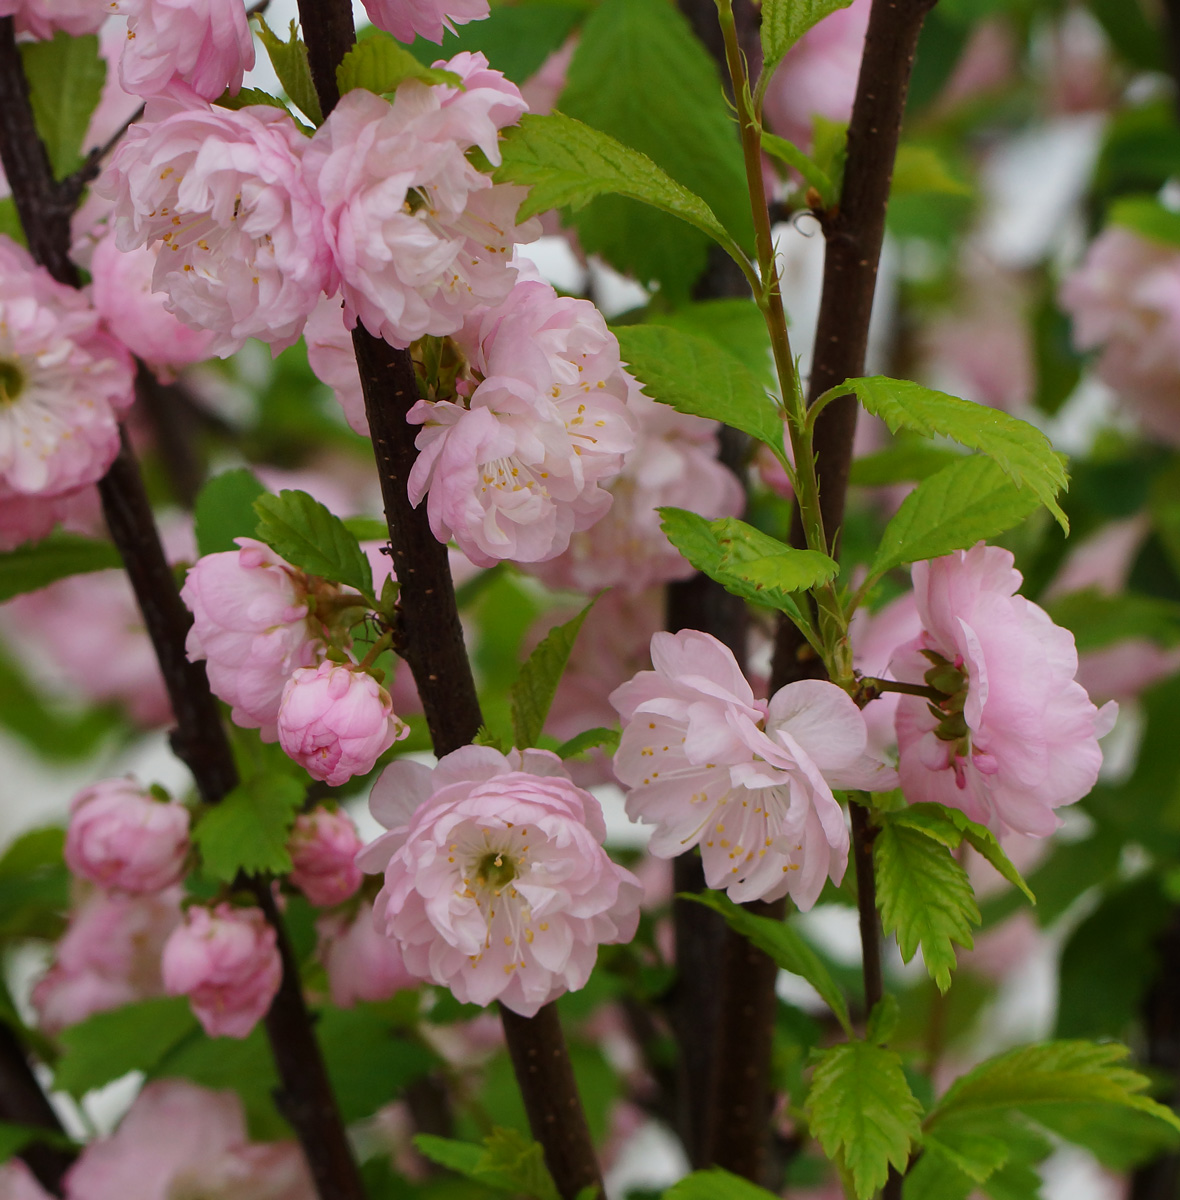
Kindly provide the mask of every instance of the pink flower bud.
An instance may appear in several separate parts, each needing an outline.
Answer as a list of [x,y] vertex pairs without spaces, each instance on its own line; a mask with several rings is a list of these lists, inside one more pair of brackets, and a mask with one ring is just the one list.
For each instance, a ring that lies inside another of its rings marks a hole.
[[355,894],[362,880],[362,873],[354,861],[363,844],[352,821],[344,812],[321,808],[297,818],[288,846],[293,862],[290,881],[302,891],[314,905],[329,907],[345,902]]
[[189,848],[189,812],[180,802],[160,800],[128,778],[104,780],[80,792],[73,800],[64,853],[67,865],[74,874],[104,887],[137,894],[158,892],[180,880]]
[[175,930],[163,948],[162,970],[165,989],[169,995],[187,995],[194,1013],[208,1035],[245,1038],[268,1010],[281,982],[282,966],[276,943],[276,935],[259,908],[236,908],[225,902],[214,908],[190,907],[184,924]]
[[284,751],[315,778],[334,786],[371,770],[380,754],[396,741],[408,736],[409,728],[394,715],[389,694],[371,675],[355,666],[326,661],[317,668],[297,669],[284,687],[278,717],[278,740]]
[[327,972],[332,1003],[340,1008],[349,1008],[359,1001],[376,1002],[387,999],[400,990],[417,986],[419,981],[406,967],[396,943],[385,936],[375,925],[372,907],[365,903],[351,921],[341,915],[329,913],[316,922],[316,928],[320,938],[319,955]]

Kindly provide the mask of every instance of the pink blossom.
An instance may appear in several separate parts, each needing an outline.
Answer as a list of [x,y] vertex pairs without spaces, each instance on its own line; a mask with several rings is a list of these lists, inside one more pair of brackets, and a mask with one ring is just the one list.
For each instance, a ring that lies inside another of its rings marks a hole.
[[94,523],[92,517],[101,510],[97,492],[92,484],[51,495],[23,494],[0,489],[0,550],[10,550],[27,541],[39,540],[47,535],[60,523],[64,528],[77,532],[91,532]]
[[565,992],[583,987],[594,967],[598,945],[630,941],[637,926],[641,886],[633,875],[612,863],[601,846],[607,833],[598,801],[572,783],[555,754],[536,750],[514,751],[506,756],[491,748],[472,745],[445,756],[434,769],[400,759],[389,766],[374,787],[369,804],[375,817],[390,830],[363,852],[359,863],[368,872],[384,871],[385,883],[373,909],[379,929],[397,942],[410,972],[449,988],[460,1001],[486,1005],[495,1000],[526,1017]]
[[528,106],[528,112],[535,114],[549,114],[557,107],[558,99],[566,86],[568,70],[577,46],[577,36],[571,36],[559,49],[550,53],[536,72],[521,84],[521,93]]
[[45,1191],[22,1160],[15,1157],[0,1165],[0,1200],[53,1200],[51,1194]]
[[155,369],[166,380],[174,375],[174,368],[203,360],[211,356],[213,335],[206,331],[194,329],[184,324],[165,307],[165,297],[152,289],[159,250],[144,245],[123,253],[117,248],[113,234],[106,234],[94,247],[89,267],[92,278],[91,295],[95,308],[108,330],[133,353]]
[[1166,649],[1144,638],[1126,638],[1115,643],[1079,655],[1076,681],[1092,698],[1102,701],[1112,699],[1121,703],[1132,700],[1148,688],[1180,670],[1180,647]]
[[416,987],[421,981],[407,970],[397,944],[376,927],[371,905],[363,902],[352,918],[339,913],[326,914],[315,923],[319,938],[319,955],[327,973],[332,1004],[348,1009],[358,1002],[377,1002],[387,999],[400,990]]
[[186,995],[197,1019],[210,1037],[245,1038],[267,1012],[281,982],[282,968],[274,931],[259,908],[237,908],[224,902],[211,909],[200,906],[189,907],[184,922],[172,933],[163,949],[161,965],[165,990],[170,995]]
[[670,859],[699,844],[708,886],[725,889],[738,902],[790,895],[801,910],[813,906],[828,876],[838,883],[846,867],[849,841],[844,816],[831,788],[887,789],[897,784],[894,773],[865,753],[867,736],[863,717],[849,696],[833,684],[808,679],[785,686],[768,702],[756,700],[731,651],[711,635],[687,629],[676,634],[657,633],[650,644],[654,671],[643,671],[610,696],[624,724],[614,770],[628,790],[626,805],[630,818],[656,826],[648,849],[656,856]]
[[238,538],[239,549],[205,556],[189,570],[180,595],[195,617],[185,645],[190,660],[206,659],[211,688],[219,698],[231,705],[233,722],[244,728],[259,728],[264,742],[278,740],[277,722],[284,686],[296,669],[313,665],[322,658],[325,648],[311,624],[306,579],[264,544],[249,538]]
[[1043,610],[1016,594],[1022,580],[1010,551],[978,543],[974,548],[913,566],[914,593],[923,628],[920,637],[900,648],[890,667],[895,678],[912,683],[925,682],[946,697],[936,706],[919,697],[901,696],[896,717],[902,788],[909,802],[936,801],[961,810],[998,833],[1008,829],[1039,836],[1051,834],[1061,822],[1051,810],[1080,800],[1094,786],[1103,757],[1097,739],[1111,728],[1117,708],[1111,703],[1098,710],[1074,678],[1078,664],[1073,635],[1053,623]]
[[409,477],[409,496],[416,505],[426,496],[431,529],[441,542],[454,538],[473,563],[487,567],[502,559],[534,563],[564,551],[574,530],[585,530],[606,512],[612,497],[600,484],[618,473],[634,441],[634,423],[626,403],[637,386],[620,365],[618,345],[598,310],[588,301],[559,297],[548,284],[532,281],[518,284],[504,303],[469,322],[460,339],[477,384],[467,403],[418,401],[407,419],[424,427],[415,442],[420,452]]
[[98,316],[81,293],[54,281],[22,248],[0,235],[0,502],[30,496],[57,496],[98,480],[113,461],[119,446],[118,415],[130,405],[133,395],[133,370],[129,354],[98,327]]
[[189,326],[215,333],[212,350],[223,357],[241,348],[249,336],[262,339],[276,352],[295,342],[323,290],[333,288],[331,258],[321,232],[322,210],[303,180],[301,159],[307,142],[287,112],[264,105],[237,110],[188,108],[157,100],[152,122],[133,126],[115,152],[94,190],[115,202],[116,243],[121,250],[160,245],[152,288],[168,294],[168,309]]
[[128,778],[107,779],[85,789],[73,798],[64,852],[67,865],[75,875],[110,889],[134,893],[154,893],[180,881],[189,848],[189,812],[181,802],[163,801]]
[[362,387],[351,334],[346,324],[340,295],[323,298],[309,316],[304,333],[310,369],[320,381],[331,387],[350,427],[361,436],[369,437],[369,430]]
[[166,940],[180,922],[181,888],[175,887],[153,895],[133,896],[95,891],[72,913],[67,931],[56,947],[53,965],[34,987],[31,998],[41,1028],[51,1035],[96,1013],[160,995],[164,992],[159,960]]
[[166,91],[176,79],[186,83],[199,97],[214,101],[227,91],[237,94],[242,85],[244,71],[253,67],[256,56],[243,0],[118,0],[110,6],[128,18],[128,34],[120,65],[120,81],[126,91],[146,98]]
[[354,859],[363,846],[353,821],[342,811],[329,809],[322,806],[297,818],[287,845],[294,865],[289,878],[315,906],[329,907],[342,903],[354,895],[362,882],[362,874]]
[[494,183],[467,161],[467,151],[477,145],[492,163],[499,163],[498,130],[518,119],[525,106],[516,87],[488,66],[482,54],[461,53],[442,66],[461,75],[466,90],[408,80],[400,85],[392,104],[361,88],[346,94],[309,144],[303,160],[308,180],[326,210],[324,230],[343,283],[346,325],[353,327],[358,319],[372,333],[401,348],[423,336],[455,333],[473,308],[500,303],[508,296],[517,275],[511,264],[514,243],[530,241],[540,233],[537,221],[516,225],[516,212],[526,192],[522,188]]
[[[854,612],[849,628],[854,667],[864,675],[879,678],[890,678],[889,667],[895,653],[902,645],[913,640],[921,632],[921,622],[912,592],[907,591],[876,612],[871,613],[862,606]],[[899,694],[886,692],[863,708],[870,753],[881,757],[896,744],[895,719]]]
[[109,0],[0,0],[0,17],[14,16],[16,33],[28,35],[36,40],[51,40],[59,30],[72,36],[80,36],[97,32],[109,13]]
[[660,525],[659,506],[673,506],[687,509],[711,520],[742,514],[746,498],[740,482],[730,469],[718,461],[717,423],[682,413],[632,390],[627,407],[639,424],[635,447],[626,455],[621,473],[607,487],[613,498],[610,510],[589,529],[572,535],[567,551],[533,569],[550,587],[590,592],[613,586],[638,592],[654,585],[691,577],[695,569],[669,542]]
[[401,42],[412,42],[416,35],[441,44],[445,30],[453,32],[455,26],[486,18],[489,14],[489,0],[363,0],[366,11],[373,25],[390,33]]
[[112,1136],[90,1143],[65,1178],[67,1200],[174,1200],[198,1196],[205,1200],[315,1200],[316,1192],[301,1151],[293,1142],[250,1144],[241,1101],[233,1091],[209,1091],[179,1078],[148,1082]]

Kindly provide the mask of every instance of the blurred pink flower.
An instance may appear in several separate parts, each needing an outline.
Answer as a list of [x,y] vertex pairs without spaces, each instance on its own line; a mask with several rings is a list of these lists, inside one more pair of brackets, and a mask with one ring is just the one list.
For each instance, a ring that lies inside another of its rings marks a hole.
[[486,18],[489,14],[489,0],[363,0],[365,9],[373,25],[390,33],[401,42],[412,42],[417,35],[436,43],[441,43],[446,29],[454,32],[455,26]]
[[101,523],[99,499],[96,488],[92,485],[85,486],[50,495],[16,493],[0,488],[0,551],[12,549],[27,541],[39,540],[49,534],[59,522],[67,530],[83,533],[93,533],[96,523]]
[[287,843],[294,867],[290,874],[290,882],[302,891],[312,904],[322,907],[331,907],[350,899],[359,889],[363,876],[354,859],[363,845],[352,819],[344,812],[320,806],[311,812],[299,815]]
[[1078,658],[1077,683],[1097,702],[1113,700],[1123,703],[1131,700],[1156,683],[1180,671],[1180,646],[1166,649],[1153,642],[1140,638],[1127,638],[1111,645],[1081,653]]
[[13,1158],[0,1165],[0,1200],[53,1200],[52,1195],[43,1189],[24,1162],[18,1158]]
[[[880,678],[890,678],[889,667],[894,654],[903,644],[910,642],[921,633],[921,622],[912,592],[907,591],[873,614],[862,606],[853,615],[849,630],[852,645],[854,667],[865,675]],[[866,705],[862,711],[868,733],[868,750],[875,755],[883,755],[896,744],[895,722],[898,694],[886,692]]]
[[59,30],[72,36],[80,36],[97,32],[110,11],[109,0],[0,0],[0,17],[14,16],[16,33],[26,34],[37,40],[51,40]]
[[377,1002],[387,999],[401,989],[417,987],[421,981],[406,968],[397,944],[377,928],[371,904],[363,901],[353,917],[338,913],[324,915],[316,923],[319,945],[318,953],[327,973],[332,1004],[348,1009],[358,1002]]
[[521,84],[521,93],[527,105],[528,112],[535,114],[549,114],[557,105],[558,99],[566,85],[568,69],[577,45],[577,36],[571,36],[560,48],[550,53],[536,72]]
[[447,986],[460,1001],[484,1005],[496,1000],[523,1016],[533,1016],[541,1006],[587,983],[600,944],[629,942],[637,926],[641,886],[632,874],[612,863],[602,846],[606,831],[598,801],[572,783],[555,754],[536,750],[513,751],[506,756],[489,747],[470,745],[445,756],[433,770],[415,762],[395,761],[380,777],[369,800],[374,816],[390,830],[362,853],[360,866],[368,872],[384,871],[385,883],[374,907],[377,925],[399,944],[406,966],[417,976]]
[[362,388],[351,333],[346,325],[341,296],[323,297],[309,317],[304,332],[310,368],[317,378],[332,389],[350,427],[361,436],[369,437],[369,430]]

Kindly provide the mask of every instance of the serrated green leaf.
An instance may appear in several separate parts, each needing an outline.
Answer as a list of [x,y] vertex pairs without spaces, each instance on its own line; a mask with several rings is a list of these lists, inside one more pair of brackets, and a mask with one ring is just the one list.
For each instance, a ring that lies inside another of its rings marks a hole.
[[345,527],[358,541],[389,541],[389,532],[387,523],[383,519],[361,516],[355,516],[342,519]]
[[929,437],[944,436],[989,456],[1019,485],[1031,489],[1068,533],[1068,522],[1055,497],[1068,486],[1064,465],[1043,433],[1030,424],[992,408],[967,401],[908,381],[879,376],[848,380],[829,391],[828,395],[855,394],[868,411],[882,418],[893,432],[905,427]]
[[980,924],[980,915],[967,874],[944,844],[918,828],[889,822],[880,830],[873,844],[873,859],[876,876],[878,905],[886,934],[895,932],[903,961],[909,962],[920,944],[927,970],[942,993],[949,988],[956,959],[953,942],[969,950],[973,945],[971,926]]
[[305,492],[284,490],[277,496],[265,494],[253,503],[259,519],[256,536],[269,545],[286,561],[316,576],[354,588],[364,596],[371,596],[373,586],[371,565],[355,538],[341,520]]
[[933,147],[903,143],[898,148],[892,176],[891,195],[926,193],[957,195],[972,195],[972,187],[953,175],[939,153]]
[[346,54],[337,67],[336,73],[338,88],[342,95],[356,88],[362,88],[378,94],[394,93],[399,84],[411,78],[431,85],[463,86],[461,77],[453,72],[424,65],[390,35],[379,31],[361,40]]
[[205,870],[215,879],[230,882],[242,871],[251,874],[281,874],[291,871],[292,864],[286,845],[289,833],[303,799],[304,785],[289,775],[259,774],[236,787],[218,804],[208,809],[194,827],[192,838],[200,851]]
[[875,1045],[883,1045],[889,1042],[896,1031],[900,1016],[900,1009],[896,997],[887,993],[873,1007],[866,1026],[865,1040]]
[[832,12],[849,6],[852,0],[764,0],[762,7],[761,38],[764,62],[763,71],[765,76],[769,77],[790,48],[810,29]]
[[197,1029],[197,1024],[185,997],[166,997],[152,999],[93,1015],[63,1031],[60,1037],[62,1052],[54,1074],[54,1087],[79,1099],[88,1092],[105,1085],[133,1070],[152,1071],[172,1049]]
[[419,1153],[430,1161],[472,1178],[483,1154],[483,1147],[478,1144],[427,1134],[418,1134],[413,1139],[414,1144]]
[[551,630],[526,660],[510,690],[509,696],[515,745],[521,749],[535,746],[540,736],[553,699],[580,629],[595,602],[591,601],[576,617]]
[[663,1194],[662,1200],[769,1200],[774,1194],[743,1178],[718,1167],[713,1167],[694,1172],[677,1182]]
[[0,555],[0,603],[20,594],[40,589],[60,579],[74,575],[122,567],[122,561],[116,549],[111,543],[59,531],[38,542],[27,544]]
[[236,537],[253,537],[258,524],[253,502],[267,490],[247,468],[236,468],[217,475],[205,484],[197,498],[194,510],[196,539],[199,555],[236,550]]
[[561,744],[555,752],[563,759],[576,757],[591,749],[602,747],[609,753],[614,753],[621,735],[617,729],[597,727],[583,732]]
[[891,1166],[904,1173],[912,1145],[921,1137],[920,1106],[910,1090],[900,1058],[895,1052],[855,1039],[820,1053],[805,1104],[810,1131],[830,1158],[836,1161],[851,1177],[858,1200],[869,1200],[885,1182]]
[[831,178],[813,159],[798,148],[795,144],[764,129],[761,136],[761,147],[766,153],[790,166],[809,184],[819,193],[821,203],[824,208],[831,208],[838,198]]
[[747,581],[757,593],[767,589],[777,594],[800,592],[830,581],[839,572],[838,564],[827,555],[814,551],[794,548],[736,518],[728,517],[709,523],[722,551],[721,569]]
[[293,18],[290,23],[289,38],[285,43],[271,30],[261,14],[255,14],[259,27],[259,35],[281,85],[292,102],[317,127],[323,123],[323,116],[310,71],[307,47],[299,37],[298,24]]
[[901,564],[938,557],[995,537],[1019,524],[1040,506],[1039,499],[1027,488],[1020,488],[993,459],[980,455],[962,457],[920,483],[904,500],[886,528],[869,572],[872,579]]
[[500,1177],[507,1181],[510,1190],[535,1200],[560,1200],[559,1193],[544,1160],[542,1147],[516,1130],[497,1127],[484,1141],[484,1150],[475,1170],[481,1178]]
[[61,179],[76,170],[83,162],[82,148],[91,117],[101,97],[107,69],[96,35],[73,37],[58,31],[51,41],[22,42],[19,47],[26,76],[37,130],[45,146],[55,177]]
[[622,356],[648,396],[681,412],[719,421],[782,450],[784,433],[783,415],[777,404],[752,372],[708,338],[660,324],[621,326],[615,329]]
[[701,904],[720,914],[733,929],[770,957],[779,967],[806,980],[828,1005],[846,1032],[851,1036],[852,1027],[845,997],[823,962],[806,941],[786,922],[756,915],[736,904],[723,893],[709,890],[699,893],[680,893],[679,898]]
[[[289,112],[288,106],[280,99],[263,90],[255,88],[242,88],[236,94],[225,93],[214,102],[217,106],[236,111],[250,106],[264,106],[282,109]],[[302,123],[298,123],[303,128]]]
[[765,389],[773,389],[775,380],[775,372],[768,331],[762,312],[752,299],[720,298],[689,303],[672,312],[660,314],[659,321],[661,325],[708,338],[743,364]]
[[849,481],[852,485],[870,487],[892,486],[899,483],[920,482],[953,463],[961,457],[957,452],[943,449],[919,441],[904,441],[885,450],[854,460],[851,466]]

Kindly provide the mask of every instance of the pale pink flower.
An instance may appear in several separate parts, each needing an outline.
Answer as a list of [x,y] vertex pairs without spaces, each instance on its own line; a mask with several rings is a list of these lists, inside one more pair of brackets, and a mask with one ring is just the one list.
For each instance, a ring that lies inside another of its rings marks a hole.
[[460,1001],[486,1005],[495,999],[519,1015],[533,1016],[541,1006],[585,984],[595,964],[598,945],[630,941],[637,926],[641,886],[632,874],[612,863],[602,846],[606,831],[598,801],[572,783],[555,754],[537,750],[513,751],[506,756],[489,747],[469,745],[444,757],[434,769],[400,759],[387,768],[374,787],[369,805],[375,817],[390,830],[362,853],[360,866],[368,872],[384,871],[385,883],[373,909],[379,928],[399,944],[406,967],[416,976],[448,987]]
[[1151,522],[1146,511],[1135,516],[1105,523],[1094,533],[1079,540],[1071,538],[1071,548],[1066,559],[1044,592],[1047,603],[1073,592],[1092,589],[1107,595],[1113,595],[1126,588],[1133,564],[1150,532]]
[[0,1166],[0,1200],[53,1200],[52,1195],[43,1189],[24,1162],[18,1158],[13,1158]]
[[401,42],[412,42],[417,35],[436,43],[441,43],[445,31],[455,32],[455,26],[487,18],[490,10],[489,0],[363,0],[366,11],[373,25],[390,33]]
[[626,808],[631,819],[656,826],[648,850],[660,858],[676,857],[698,844],[708,886],[726,890],[735,902],[791,896],[800,910],[812,907],[829,876],[838,884],[846,867],[849,840],[843,812],[831,788],[887,789],[896,785],[896,774],[865,753],[867,736],[863,717],[849,695],[831,683],[807,680],[786,685],[769,702],[756,700],[731,651],[711,635],[687,629],[676,634],[657,633],[650,644],[654,670],[640,673],[610,697],[624,724],[614,770],[628,790]]
[[358,319],[373,334],[400,348],[428,334],[441,336],[456,332],[472,309],[505,300],[517,276],[511,262],[515,243],[533,240],[539,233],[538,222],[515,223],[524,188],[495,184],[468,161],[466,152],[477,145],[492,163],[499,163],[498,131],[518,119],[525,107],[516,86],[489,68],[483,55],[463,53],[440,65],[461,75],[466,90],[408,80],[400,85],[392,104],[361,88],[346,94],[309,144],[303,159],[308,180],[325,209],[325,233],[342,281],[346,324],[352,328]]
[[95,33],[105,21],[109,11],[109,0],[0,0],[0,17],[13,16],[17,34],[26,34],[37,40],[51,40],[57,31],[77,36]]
[[212,909],[196,905],[187,910],[184,923],[174,931],[163,948],[161,965],[165,991],[170,995],[186,995],[197,1019],[210,1037],[245,1038],[266,1014],[282,980],[282,968],[274,930],[259,908],[237,908],[224,901]]
[[416,505],[426,496],[431,529],[441,542],[454,538],[473,563],[487,567],[502,559],[532,563],[553,557],[565,549],[573,532],[588,528],[608,510],[612,497],[600,484],[617,474],[634,443],[634,423],[627,404],[637,385],[620,365],[618,344],[598,310],[586,300],[559,297],[547,283],[531,281],[518,284],[504,303],[471,320],[459,340],[477,384],[466,403],[418,401],[406,419],[424,427],[415,442],[420,452],[409,476],[409,496]]
[[39,1027],[53,1035],[93,1014],[164,994],[160,963],[164,943],[180,922],[181,889],[176,887],[142,897],[93,891],[72,913],[67,931],[56,946],[53,964],[32,990],[31,1002],[38,1015]]
[[954,807],[999,833],[1007,829],[1039,836],[1051,834],[1061,822],[1052,810],[1081,799],[1094,785],[1103,758],[1097,741],[1112,725],[1118,708],[1112,703],[1098,710],[1074,678],[1078,661],[1072,633],[1053,624],[1045,611],[1016,594],[1022,580],[1010,551],[978,543],[974,548],[913,566],[914,594],[924,630],[919,637],[899,650],[890,667],[894,678],[911,683],[925,682],[946,697],[936,706],[919,697],[901,696],[896,717],[902,787],[909,802],[933,801]]
[[118,0],[110,7],[128,18],[127,39],[120,65],[120,81],[127,92],[146,97],[165,92],[177,79],[188,85],[200,98],[215,100],[228,90],[235,94],[241,89],[244,72],[254,66],[255,51],[243,0]]
[[93,533],[94,515],[100,512],[100,503],[96,489],[92,484],[81,487],[50,495],[16,493],[0,488],[0,551],[9,550],[25,542],[39,540],[48,535],[58,523],[72,532]]
[[272,742],[278,739],[277,721],[284,687],[295,670],[318,663],[326,650],[310,620],[306,579],[262,542],[239,537],[239,550],[203,556],[189,571],[180,595],[195,617],[185,647],[190,660],[206,659],[210,685],[216,695],[232,707],[232,720],[243,728],[259,728],[264,741]]
[[1180,670],[1180,647],[1165,648],[1144,638],[1126,638],[1113,644],[1079,654],[1076,681],[1095,701],[1115,700],[1121,703],[1131,701],[1143,691]]
[[133,399],[133,367],[127,351],[99,329],[98,316],[81,293],[54,281],[23,248],[0,236],[0,505],[10,498],[60,495],[97,481],[113,461],[119,446],[118,417]]
[[212,350],[223,357],[241,348],[249,336],[262,339],[276,352],[294,343],[323,290],[334,288],[331,257],[322,235],[323,212],[303,180],[301,160],[307,143],[287,111],[259,105],[238,110],[185,108],[169,101],[157,101],[152,122],[133,126],[115,152],[94,190],[115,202],[116,245],[126,251],[143,245],[160,246],[152,287],[168,294],[168,309],[188,325],[215,333]]
[[527,111],[533,114],[547,114],[552,112],[566,86],[568,71],[578,40],[576,35],[570,37],[559,49],[550,53],[536,72],[521,84],[521,93],[528,106]]
[[287,845],[294,865],[289,880],[303,892],[312,904],[322,907],[329,907],[342,903],[352,897],[360,886],[363,876],[354,859],[363,846],[352,819],[341,810],[333,810],[320,806],[311,812],[298,815]]
[[350,427],[361,436],[369,437],[369,430],[364,399],[351,333],[346,324],[340,295],[323,298],[309,316],[304,332],[309,366],[318,379],[332,389]]
[[[849,628],[854,667],[865,676],[890,679],[889,667],[896,651],[919,635],[921,622],[912,592],[907,591],[873,614],[862,606],[854,612]],[[868,747],[871,754],[882,756],[896,745],[895,718],[899,694],[891,692],[885,692],[865,706],[863,713],[868,734]]]
[[328,976],[331,1002],[338,1007],[349,1008],[359,1002],[377,1002],[388,999],[398,991],[418,986],[420,980],[406,969],[398,945],[376,927],[372,905],[362,902],[354,916],[347,916],[341,913],[326,914],[315,923],[319,939],[318,953]]
[[174,368],[205,360],[212,355],[213,334],[187,326],[165,308],[165,296],[152,288],[159,250],[145,245],[125,252],[117,248],[113,234],[109,233],[97,242],[90,259],[89,269],[92,277],[91,295],[95,308],[108,330],[134,354],[148,364],[165,380],[175,376]]
[[179,1200],[190,1197],[206,1200],[315,1200],[316,1192],[303,1155],[293,1142],[249,1143],[241,1099],[232,1091],[210,1091],[180,1079],[153,1080],[144,1087],[113,1135],[90,1143],[65,1178],[67,1200]]
[[591,592],[614,586],[638,592],[657,584],[689,578],[696,570],[670,543],[661,528],[658,507],[671,506],[687,509],[711,520],[742,514],[746,498],[740,482],[731,470],[717,460],[719,424],[679,412],[632,390],[627,406],[639,425],[634,448],[626,456],[621,472],[607,487],[613,498],[610,510],[587,530],[573,534],[566,552],[532,569],[551,587]]
[[160,891],[180,881],[189,848],[190,813],[182,803],[162,800],[127,777],[100,781],[77,794],[73,800],[64,851],[66,864],[74,874],[108,889],[140,894]]

